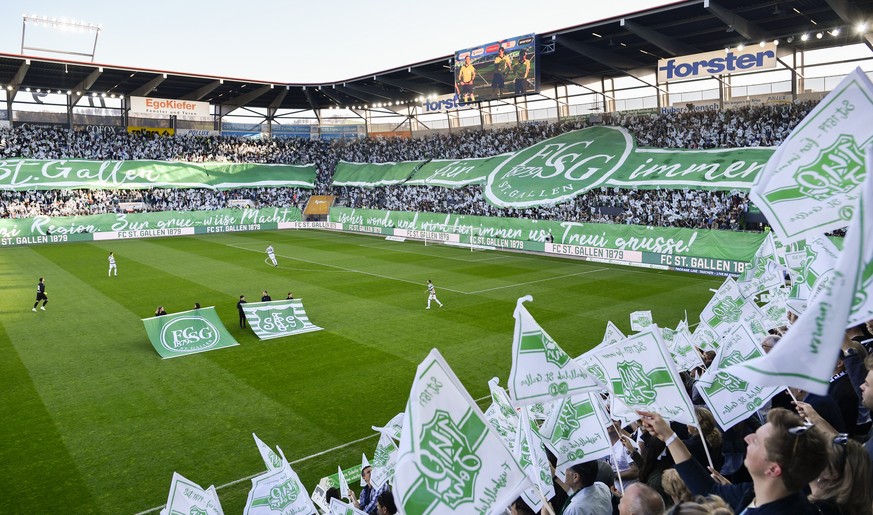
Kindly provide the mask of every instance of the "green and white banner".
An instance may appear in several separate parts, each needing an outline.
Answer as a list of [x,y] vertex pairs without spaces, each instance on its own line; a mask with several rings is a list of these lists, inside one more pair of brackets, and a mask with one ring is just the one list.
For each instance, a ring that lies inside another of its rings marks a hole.
[[666,419],[689,424],[696,424],[693,407],[668,350],[665,346],[657,326],[652,326],[647,330],[598,351],[586,353],[586,357],[597,362],[606,375],[605,381],[611,394],[610,398],[611,406],[610,412],[612,417],[636,417],[635,410],[651,411],[662,414]]
[[539,325],[525,308],[524,303],[533,300],[530,295],[518,299],[514,314],[515,324],[513,339],[512,364],[508,385],[511,398],[517,406],[551,401],[590,391],[602,390],[603,386],[590,377]]
[[548,442],[557,457],[555,468],[559,478],[569,466],[602,458],[611,455],[612,444],[605,426],[608,418],[603,409],[599,392],[591,392],[560,399],[557,406],[552,412],[539,431]]
[[239,345],[226,329],[217,314],[214,307],[206,307],[198,309],[142,319],[151,344],[162,358],[166,359]]
[[763,213],[783,243],[788,244],[800,239],[813,237],[848,225],[857,207],[861,184],[868,173],[865,164],[866,147],[873,141],[873,125],[870,121],[870,114],[873,110],[873,85],[861,68],[856,68],[808,114],[782,143],[755,182],[750,197]]
[[383,427],[371,426],[373,430],[387,435],[397,441],[400,440],[401,433],[405,418],[405,413],[401,412],[396,415]]
[[392,162],[380,163],[355,163],[340,161],[336,167],[331,186],[373,187],[400,184],[407,180],[425,161]]
[[787,306],[796,314],[802,314],[806,309],[808,300],[813,296],[815,292],[819,291],[831,280],[840,252],[831,240],[822,235],[803,240],[790,244],[785,252],[785,258],[789,268],[792,280],[791,287],[786,300]]
[[281,458],[276,452],[257,437],[255,433],[252,434],[262,458],[266,466],[268,471],[273,471],[281,469],[283,465]]
[[207,490],[203,488],[174,471],[166,507],[160,511],[161,515],[195,514],[200,515],[223,515],[223,511],[219,501],[215,487],[211,485]]
[[404,185],[417,186],[440,186],[450,188],[458,188],[468,185],[484,185],[489,174],[497,164],[508,158],[508,153],[489,157],[452,160],[432,160],[421,166]]
[[159,188],[199,188],[222,189],[269,187],[292,187],[313,189],[317,170],[314,165],[259,164],[253,163],[203,163],[145,160],[128,161],[122,160],[93,161],[72,159],[64,160],[4,159],[0,162],[0,190],[14,190],[19,191],[65,189],[136,189]]
[[539,427],[532,419],[530,412],[530,406],[524,406],[519,411],[519,426],[517,432],[517,438],[513,448],[513,455],[524,470],[529,480],[534,486],[524,492],[522,496],[526,504],[536,512],[540,512],[543,506],[543,499],[551,499],[555,494],[550,465],[545,449],[543,438],[539,431]]
[[437,350],[433,349],[418,367],[409,396],[395,477],[394,492],[395,499],[402,512],[410,514],[448,515],[457,513],[502,514],[511,502],[532,485],[502,440],[484,419],[476,404]]
[[252,478],[252,487],[248,495],[243,514],[248,515],[294,515],[313,514],[318,513],[306,489],[286,459],[280,448],[278,448],[282,464],[278,470],[269,470],[265,473]]
[[[360,209],[333,207],[330,211],[330,222],[342,224],[343,230],[442,241],[441,236],[449,240],[515,250],[524,250],[585,259],[589,261],[720,275],[738,274],[744,271],[766,236],[762,233],[754,233],[703,229],[659,228],[630,225],[565,222],[505,217],[484,217],[465,215]],[[546,239],[552,233],[555,243],[547,243]]]
[[672,343],[668,344],[668,348],[679,371],[689,371],[699,367],[704,366],[700,353],[694,347],[692,341],[692,336],[687,326],[683,321],[673,335]]
[[126,213],[60,217],[41,216],[24,219],[0,219],[0,247],[5,246],[125,239],[248,231],[272,230],[298,224],[312,224],[312,222],[300,222],[302,216],[299,207],[244,209],[225,209],[209,211],[170,211],[147,213]]
[[724,431],[745,420],[774,396],[785,388],[781,387],[764,386],[741,379],[724,371],[727,367],[761,357],[764,353],[757,339],[741,324],[736,326],[734,331],[725,337],[716,357],[709,368],[698,381],[698,391],[710,409],[715,419]]
[[302,299],[291,299],[266,302],[255,302],[242,304],[246,319],[254,332],[262,340],[276,338],[321,330],[323,329],[311,323],[303,307]]
[[485,199],[496,206],[517,208],[550,205],[567,201],[580,194],[600,186],[631,189],[705,189],[729,191],[734,190],[748,191],[768,160],[773,155],[774,149],[761,147],[729,149],[689,150],[637,148],[633,136],[621,127],[589,127],[550,138],[514,153],[478,159],[448,160],[372,164],[339,162],[333,185],[371,187],[394,184],[441,186],[455,188],[471,184],[485,184]]

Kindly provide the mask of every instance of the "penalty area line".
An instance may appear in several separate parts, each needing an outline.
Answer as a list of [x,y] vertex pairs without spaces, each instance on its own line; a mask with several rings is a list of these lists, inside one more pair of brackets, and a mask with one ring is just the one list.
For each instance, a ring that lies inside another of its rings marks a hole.
[[[290,462],[289,465],[294,465],[335,451],[376,437],[381,435],[378,431],[374,434],[330,448]],[[267,472],[263,471],[224,484],[216,487],[216,491],[254,478]],[[134,515],[143,515],[161,510],[166,507],[166,503],[162,505],[140,512]],[[489,395],[473,400],[477,403],[484,400],[492,397]]]

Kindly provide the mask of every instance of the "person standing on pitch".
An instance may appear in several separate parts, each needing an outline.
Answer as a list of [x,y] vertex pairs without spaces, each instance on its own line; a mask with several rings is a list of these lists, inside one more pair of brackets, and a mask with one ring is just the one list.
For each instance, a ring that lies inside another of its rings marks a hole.
[[271,297],[269,296],[267,291],[265,289],[262,293],[261,303],[262,302],[268,302],[272,301]]
[[33,306],[32,311],[35,312],[37,311],[37,306],[42,299],[43,305],[39,308],[45,312],[45,307],[48,301],[48,298],[45,293],[45,287],[44,278],[40,276],[37,288],[36,301]]
[[239,322],[240,328],[246,328],[246,321],[244,309],[243,304],[247,303],[244,295],[240,295],[237,305],[239,317]]
[[108,258],[109,265],[108,276],[112,276],[114,271],[114,275],[117,276],[117,269],[115,257],[113,252],[110,252]]
[[272,245],[271,244],[267,246],[266,252],[274,267],[278,266],[277,262]]
[[427,287],[428,299],[427,304],[428,304],[426,309],[430,309],[431,300],[435,301],[441,308],[444,305],[437,299],[434,286],[430,278],[427,282]]

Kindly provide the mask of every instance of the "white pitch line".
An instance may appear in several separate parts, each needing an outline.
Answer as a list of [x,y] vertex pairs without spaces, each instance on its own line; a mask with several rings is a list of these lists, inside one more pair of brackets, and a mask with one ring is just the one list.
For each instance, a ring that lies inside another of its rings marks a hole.
[[[290,462],[289,465],[294,465],[332,452],[375,437],[380,436],[380,432],[330,448]],[[234,485],[253,478],[265,472],[260,472],[232,481],[216,487],[216,490],[220,490],[226,487]],[[134,515],[143,515],[163,509],[167,504],[163,505],[139,512]],[[491,398],[489,395],[473,400],[477,403],[483,400]]]
[[375,248],[382,250],[387,250],[392,252],[405,253],[430,257],[441,259],[447,259],[470,263],[499,259],[507,259],[511,256],[499,256],[485,257],[478,259],[468,259],[437,255],[432,253],[416,252],[405,250],[401,250],[391,247],[390,245],[374,243],[375,244],[361,244],[360,247]]
[[599,269],[589,270],[581,272],[569,274],[538,280],[512,284],[470,292],[470,294],[477,294],[485,292],[514,287],[543,282],[586,274],[602,271],[611,270],[608,268],[597,268]]
[[[371,276],[412,284],[420,285],[421,283],[414,281],[392,277],[354,269],[312,261],[290,256],[276,254],[277,256],[288,259],[304,262],[321,266],[333,268],[348,272],[358,273]],[[226,244],[224,245],[229,246],[243,250],[261,253],[262,251],[253,249],[249,249],[235,244]],[[468,294],[470,293],[443,287],[439,287],[441,289],[461,294]],[[313,270],[314,272],[318,272],[317,270]]]

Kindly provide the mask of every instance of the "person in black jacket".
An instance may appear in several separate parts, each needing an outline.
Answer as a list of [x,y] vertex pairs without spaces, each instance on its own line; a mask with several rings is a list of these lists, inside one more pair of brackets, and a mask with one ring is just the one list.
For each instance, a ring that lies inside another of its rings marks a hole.
[[243,304],[247,303],[244,295],[240,295],[237,305],[239,317],[239,322],[240,328],[246,328],[246,322],[245,313],[243,308]]
[[37,287],[36,300],[33,306],[32,311],[37,312],[37,306],[42,299],[43,305],[39,308],[45,312],[45,307],[48,301],[48,297],[45,293],[45,286],[44,277],[40,277]]

